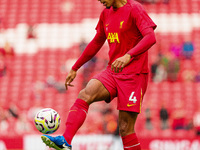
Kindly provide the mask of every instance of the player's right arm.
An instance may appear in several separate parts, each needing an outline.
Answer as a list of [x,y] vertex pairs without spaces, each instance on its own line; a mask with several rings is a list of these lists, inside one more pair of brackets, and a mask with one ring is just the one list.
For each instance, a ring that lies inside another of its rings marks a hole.
[[106,40],[106,35],[104,31],[104,27],[103,23],[104,17],[104,12],[102,12],[100,16],[99,21],[96,27],[96,30],[97,32],[94,38],[93,39],[87,46],[81,55],[76,62],[72,67],[72,68],[66,78],[65,84],[66,90],[68,86],[74,86],[71,83],[74,79],[76,77],[76,73],[79,68],[87,62],[94,56],[95,56],[97,52],[98,52],[105,42]]
[[98,31],[93,39],[87,46],[79,58],[76,62],[72,67],[72,70],[76,71],[83,65],[88,61],[94,56],[96,55],[96,54],[100,49],[103,45],[106,39],[106,35],[105,37],[104,34],[102,34],[99,32]]
[[76,62],[72,67],[72,68],[68,74],[66,78],[65,85],[67,91],[69,85],[70,86],[74,86],[71,83],[74,79],[76,77],[76,73],[79,68],[87,62],[94,56],[96,55],[96,54],[100,49],[103,45],[106,39],[106,36],[100,32],[97,32],[94,38],[93,39],[87,46],[81,55]]

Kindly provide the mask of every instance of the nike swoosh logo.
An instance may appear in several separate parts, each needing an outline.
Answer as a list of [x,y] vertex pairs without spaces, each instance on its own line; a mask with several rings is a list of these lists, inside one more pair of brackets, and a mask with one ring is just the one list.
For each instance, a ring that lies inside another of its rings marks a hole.
[[107,27],[109,24],[104,25]]
[[127,107],[130,107],[135,105],[137,104],[127,104]]
[[62,145],[64,148],[68,148],[68,145],[67,147],[65,143]]

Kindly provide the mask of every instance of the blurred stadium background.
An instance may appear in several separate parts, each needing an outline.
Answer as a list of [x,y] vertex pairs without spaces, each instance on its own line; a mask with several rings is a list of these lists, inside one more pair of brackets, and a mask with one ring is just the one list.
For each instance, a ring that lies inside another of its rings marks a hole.
[[[40,140],[40,133],[36,129],[33,122],[34,115],[39,109],[49,107],[53,108],[60,113],[62,125],[55,134],[61,134],[65,128],[65,122],[66,116],[79,91],[92,76],[102,70],[107,64],[107,57],[108,47],[107,42],[102,48],[95,58],[82,67],[78,72],[78,76],[73,82],[75,86],[65,92],[64,83],[66,75],[73,63],[79,56],[86,45],[93,37],[95,33],[95,28],[103,6],[96,0],[0,0],[0,150],[48,150]],[[158,26],[156,30],[157,44],[149,50],[150,76],[148,90],[145,96],[141,114],[139,115],[136,127],[136,131],[142,145],[142,150],[200,150],[200,0],[140,0],[151,17]],[[117,124],[117,120],[116,99],[108,105],[103,102],[97,103],[92,105],[85,123],[79,131],[73,142],[73,146],[74,150],[122,150],[121,141],[118,135]]]

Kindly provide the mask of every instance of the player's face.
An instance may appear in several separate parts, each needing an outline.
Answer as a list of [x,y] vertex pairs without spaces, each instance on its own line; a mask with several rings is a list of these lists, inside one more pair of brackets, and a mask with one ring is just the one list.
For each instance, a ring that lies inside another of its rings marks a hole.
[[104,6],[107,8],[110,8],[114,3],[115,0],[97,0],[100,1],[103,5]]

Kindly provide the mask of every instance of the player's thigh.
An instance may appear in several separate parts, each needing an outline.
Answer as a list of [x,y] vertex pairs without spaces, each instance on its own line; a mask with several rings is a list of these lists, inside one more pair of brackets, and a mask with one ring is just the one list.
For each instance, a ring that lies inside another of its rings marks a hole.
[[81,90],[80,94],[79,92],[78,98],[85,100],[88,104],[90,104],[94,102],[99,101],[106,100],[110,98],[110,93],[108,91],[100,81],[96,79],[91,79],[83,90]]
[[125,136],[135,132],[134,129],[135,124],[138,114],[139,113],[133,112],[120,110],[119,113],[119,131],[121,135],[121,136]]

